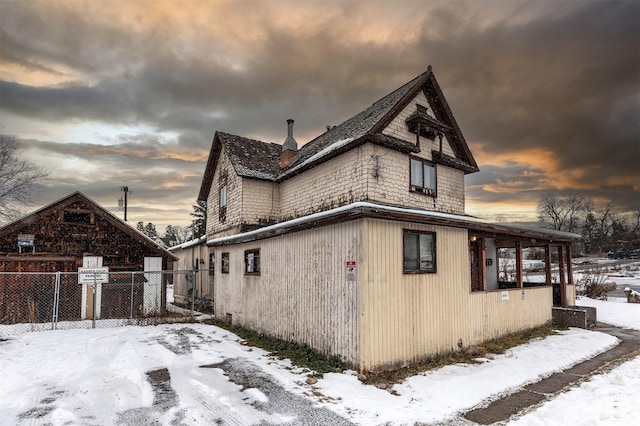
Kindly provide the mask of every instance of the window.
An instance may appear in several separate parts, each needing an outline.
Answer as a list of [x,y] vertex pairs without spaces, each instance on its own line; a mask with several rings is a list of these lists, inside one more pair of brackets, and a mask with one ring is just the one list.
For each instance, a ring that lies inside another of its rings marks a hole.
[[227,185],[225,184],[220,188],[220,192],[219,197],[220,195],[219,201],[220,199],[219,204],[221,208],[224,207],[226,207],[227,203]]
[[64,222],[82,224],[88,225],[93,224],[92,217],[91,213],[79,211],[64,211],[64,219],[63,217]]
[[215,255],[214,253],[210,253],[209,256],[209,275],[214,275],[215,273]]
[[410,187],[411,191],[419,192],[435,196],[436,194],[436,180],[435,165],[428,161],[417,158],[410,158]]
[[220,222],[224,222],[226,221],[227,199],[227,184],[225,183],[220,187],[219,194],[219,220]]
[[253,250],[249,250],[245,251],[245,275],[260,275],[260,258],[259,249],[255,249]]
[[229,262],[230,262],[229,258],[229,254],[228,252],[226,253],[222,253],[221,256],[221,273],[228,274],[229,272]]
[[434,232],[425,232],[409,230],[405,230],[403,240],[403,267],[404,273],[436,273],[436,237]]

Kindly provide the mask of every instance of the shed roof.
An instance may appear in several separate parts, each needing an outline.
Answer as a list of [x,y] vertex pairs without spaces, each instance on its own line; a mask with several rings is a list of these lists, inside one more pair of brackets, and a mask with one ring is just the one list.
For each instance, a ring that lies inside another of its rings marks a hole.
[[129,235],[137,240],[145,246],[154,251],[161,257],[171,260],[177,260],[177,257],[151,239],[116,216],[80,192],[77,191],[69,195],[37,210],[23,217],[0,228],[0,237],[14,233],[19,232],[21,228],[25,227],[32,223],[37,221],[48,212],[57,208],[63,208],[76,202],[81,201],[91,206],[97,212],[119,230]]

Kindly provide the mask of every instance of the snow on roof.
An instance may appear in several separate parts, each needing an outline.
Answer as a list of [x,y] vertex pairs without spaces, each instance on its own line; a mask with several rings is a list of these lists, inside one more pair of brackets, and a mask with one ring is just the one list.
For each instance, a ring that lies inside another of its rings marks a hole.
[[515,231],[532,232],[540,236],[555,237],[566,239],[578,239],[582,237],[577,234],[541,228],[518,225],[507,225],[503,223],[496,223],[480,218],[464,215],[458,215],[440,212],[385,205],[369,202],[357,202],[329,210],[312,214],[254,230],[242,233],[212,239],[207,241],[207,245],[215,245],[242,239],[258,238],[260,235],[315,221],[356,210],[363,209],[384,213],[395,213],[433,219],[439,219],[468,227],[490,227],[496,231],[507,233]]
[[311,163],[316,160],[321,158],[353,141],[354,139],[353,137],[349,138],[341,139],[337,141],[308,158],[301,163],[290,169],[285,173],[291,173],[300,168],[306,165]]
[[169,248],[167,249],[170,251],[181,249],[185,249],[194,246],[202,244],[206,241],[206,235],[204,235],[200,237],[183,243]]

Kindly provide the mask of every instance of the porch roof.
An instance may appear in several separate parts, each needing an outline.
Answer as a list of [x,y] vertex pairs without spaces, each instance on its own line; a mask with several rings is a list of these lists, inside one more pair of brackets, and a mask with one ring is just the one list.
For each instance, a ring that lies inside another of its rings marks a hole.
[[283,234],[330,224],[340,221],[345,221],[363,218],[373,218],[405,221],[467,229],[471,231],[491,233],[505,237],[535,240],[539,242],[554,243],[574,242],[583,239],[580,235],[572,233],[542,228],[511,224],[497,223],[472,216],[451,214],[440,212],[367,202],[356,202],[344,206],[286,221],[247,232],[211,239],[206,242],[208,246],[228,245],[257,240]]

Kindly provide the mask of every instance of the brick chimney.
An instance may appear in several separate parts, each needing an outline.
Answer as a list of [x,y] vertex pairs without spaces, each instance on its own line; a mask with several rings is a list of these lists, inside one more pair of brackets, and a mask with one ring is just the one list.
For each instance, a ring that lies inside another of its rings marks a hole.
[[280,168],[283,169],[287,167],[291,162],[294,158],[297,152],[298,148],[297,143],[293,136],[293,129],[294,119],[288,119],[287,122],[288,126],[288,130],[287,137],[284,142],[282,146],[281,159]]

